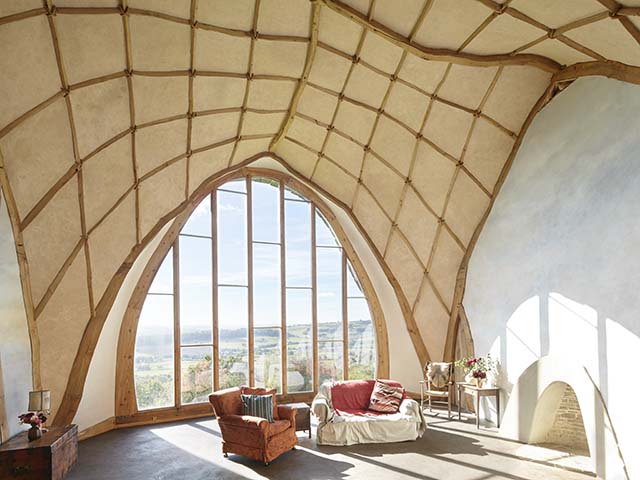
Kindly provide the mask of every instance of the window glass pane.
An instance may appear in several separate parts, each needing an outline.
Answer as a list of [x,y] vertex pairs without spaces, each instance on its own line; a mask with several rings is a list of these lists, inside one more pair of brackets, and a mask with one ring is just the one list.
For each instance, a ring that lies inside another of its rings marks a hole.
[[194,235],[211,236],[211,200],[210,195],[207,195],[196,208],[192,213],[188,220],[183,227],[181,233],[191,234]]
[[217,218],[218,272],[218,282],[222,284],[247,285],[247,220],[246,207],[247,199],[246,195],[237,194],[218,191],[217,196]]
[[218,287],[219,361],[219,384],[221,389],[249,384],[248,367],[248,304],[247,297],[248,289],[244,287]]
[[286,263],[286,286],[311,286],[311,209],[310,204],[306,203],[290,201],[285,201],[285,241]]
[[347,297],[357,297],[364,296],[363,292],[352,265],[348,260],[347,263]]
[[181,352],[181,404],[199,403],[208,401],[208,395],[213,392],[212,369],[212,347],[182,347]]
[[179,274],[180,296],[180,331],[182,344],[193,344],[212,343],[212,280],[211,239],[179,236],[179,261],[180,267]]
[[219,188],[226,190],[241,193],[246,193],[246,178],[242,178],[238,179],[227,182]]
[[253,241],[280,242],[279,203],[279,182],[274,180],[262,179],[254,179],[252,182],[252,203]]
[[318,344],[319,374],[319,383],[320,385],[326,381],[339,381],[343,380],[343,342],[321,342]]
[[331,248],[317,248],[317,297],[318,319],[318,337],[320,340],[335,339],[342,339],[343,335],[342,328],[342,272],[341,257],[342,253],[341,249]]
[[278,392],[282,392],[281,377],[281,330],[277,328],[271,328],[267,329],[254,329],[254,359],[255,385],[259,387],[270,388],[276,388]]
[[253,265],[254,269],[253,276],[253,312],[254,326],[281,326],[281,286],[280,275],[281,271],[280,258],[280,246],[268,244],[253,244]]
[[173,295],[148,295],[145,300],[139,320],[136,340],[134,362],[134,379],[138,408],[142,409],[166,407],[174,405],[174,357],[173,334]]
[[288,392],[296,392],[311,391],[313,387],[313,359],[312,336],[312,290],[288,289],[286,302],[287,324],[287,384]]
[[324,218],[316,208],[316,245],[321,246],[338,246],[337,240],[334,234],[329,225]]
[[348,299],[349,356],[349,379],[360,379],[375,378],[375,369],[377,359],[376,350],[375,334],[370,312],[366,299],[362,298]]
[[151,285],[148,293],[173,293],[173,248],[170,248],[166,256],[157,272]]

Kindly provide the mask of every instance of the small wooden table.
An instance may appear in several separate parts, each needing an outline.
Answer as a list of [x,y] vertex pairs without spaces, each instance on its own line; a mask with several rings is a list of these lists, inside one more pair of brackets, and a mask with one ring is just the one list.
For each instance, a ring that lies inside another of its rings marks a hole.
[[497,427],[500,428],[500,389],[497,387],[480,387],[464,382],[457,382],[456,384],[458,392],[458,419],[461,420],[461,409],[463,393],[468,393],[475,397],[475,404],[476,426],[479,430],[479,416],[480,398],[484,396],[494,396],[496,400],[497,420]]
[[297,403],[287,404],[287,406],[297,409],[296,414],[296,431],[308,431],[309,438],[311,438],[310,407],[306,403]]
[[77,461],[78,449],[78,432],[76,424],[63,427],[51,427],[37,440],[29,442],[26,431],[15,436],[0,446],[0,478],[4,479],[55,480],[61,480]]

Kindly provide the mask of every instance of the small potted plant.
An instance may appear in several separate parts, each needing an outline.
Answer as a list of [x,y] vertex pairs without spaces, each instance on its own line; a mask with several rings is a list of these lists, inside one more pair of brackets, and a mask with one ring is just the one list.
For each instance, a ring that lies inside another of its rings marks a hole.
[[26,425],[32,425],[28,432],[28,437],[29,441],[33,441],[41,438],[42,434],[42,425],[46,422],[47,418],[42,412],[30,412],[19,415],[19,423]]
[[487,378],[487,374],[495,368],[494,360],[488,355],[485,357],[472,357],[464,358],[455,362],[455,366],[462,368],[465,374],[465,380],[469,383],[473,384],[479,387],[483,386]]

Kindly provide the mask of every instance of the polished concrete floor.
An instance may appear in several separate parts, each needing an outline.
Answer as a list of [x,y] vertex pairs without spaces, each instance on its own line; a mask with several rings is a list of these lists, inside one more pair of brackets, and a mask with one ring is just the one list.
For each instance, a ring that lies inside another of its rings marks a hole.
[[518,452],[523,445],[496,437],[495,429],[483,428],[477,431],[472,421],[450,421],[444,416],[428,416],[429,428],[421,440],[413,442],[335,447],[316,446],[315,438],[309,439],[305,433],[299,431],[299,444],[296,450],[283,455],[268,467],[249,459],[234,455],[226,459],[222,457],[220,432],[216,420],[205,419],[117,430],[81,442],[79,448],[79,461],[67,478],[68,480],[91,479],[127,480],[176,479],[182,480],[221,479],[355,479],[484,480],[488,479],[535,480],[586,480],[594,477],[579,473],[560,469],[541,462],[526,461],[520,458]]

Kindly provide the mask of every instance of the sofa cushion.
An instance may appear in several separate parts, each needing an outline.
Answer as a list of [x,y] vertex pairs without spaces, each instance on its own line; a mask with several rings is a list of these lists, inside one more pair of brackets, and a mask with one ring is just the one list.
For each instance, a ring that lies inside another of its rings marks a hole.
[[243,415],[246,415],[264,418],[271,423],[274,422],[273,415],[273,399],[272,395],[250,395],[242,394],[241,397],[243,405]]
[[[331,403],[335,412],[339,415],[343,412],[354,410],[369,410],[371,396],[376,380],[351,380],[349,381],[337,382],[331,385]],[[401,383],[391,380],[380,380],[389,385],[402,388]]]
[[375,385],[371,394],[369,409],[374,411],[386,413],[394,413],[398,411],[404,395],[404,389],[400,387],[384,382],[376,380]]

